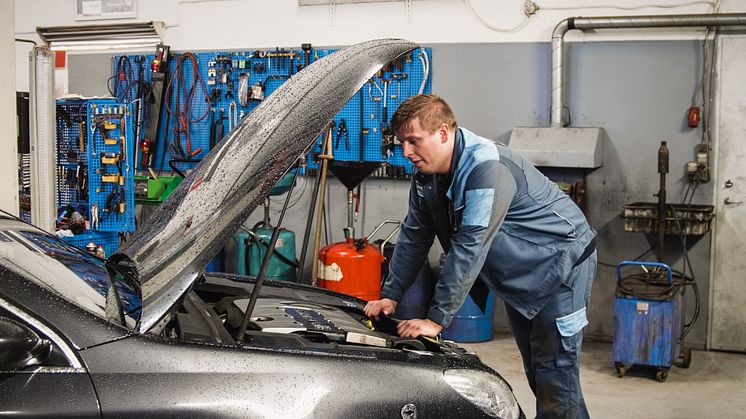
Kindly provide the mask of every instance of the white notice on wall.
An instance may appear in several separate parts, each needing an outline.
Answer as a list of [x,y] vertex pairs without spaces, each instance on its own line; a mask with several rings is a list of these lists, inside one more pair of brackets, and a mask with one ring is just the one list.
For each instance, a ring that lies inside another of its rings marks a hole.
[[92,1],[84,1],[81,3],[82,9],[82,15],[101,15],[103,11],[102,8],[102,1],[96,1],[90,0]]

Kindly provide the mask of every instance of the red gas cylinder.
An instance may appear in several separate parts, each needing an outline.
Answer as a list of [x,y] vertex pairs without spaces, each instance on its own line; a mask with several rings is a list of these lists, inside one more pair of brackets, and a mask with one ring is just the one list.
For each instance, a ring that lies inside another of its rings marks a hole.
[[343,242],[333,243],[321,249],[319,253],[318,272],[317,277],[319,286],[323,288],[353,296],[367,301],[380,299],[381,277],[381,267],[384,257],[378,249],[370,244],[365,238],[361,239],[348,238]]

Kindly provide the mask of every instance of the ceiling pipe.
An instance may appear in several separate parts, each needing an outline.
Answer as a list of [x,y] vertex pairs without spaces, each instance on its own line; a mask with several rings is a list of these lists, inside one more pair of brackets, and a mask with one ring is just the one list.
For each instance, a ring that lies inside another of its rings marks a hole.
[[572,17],[563,20],[556,25],[552,35],[552,74],[551,109],[550,122],[552,127],[561,127],[568,126],[564,117],[565,99],[564,76],[564,35],[571,30],[612,29],[649,28],[698,27],[746,26],[746,13],[732,13],[730,14],[706,14],[672,15],[632,16],[604,17]]

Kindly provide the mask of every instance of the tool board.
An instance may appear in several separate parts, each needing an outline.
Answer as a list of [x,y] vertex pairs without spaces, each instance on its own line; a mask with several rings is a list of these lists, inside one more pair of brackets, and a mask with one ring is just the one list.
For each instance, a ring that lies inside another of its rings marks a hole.
[[[168,79],[166,83],[158,134],[154,145],[155,157],[151,165],[157,172],[170,171],[169,163],[173,158],[186,157],[194,162],[171,162],[180,169],[190,169],[210,151],[212,119],[223,124],[225,135],[259,104],[287,79],[307,65],[335,51],[334,49],[315,49],[305,44],[301,49],[283,49],[196,52],[192,54],[197,60],[183,59],[185,53],[171,53],[168,62]],[[381,129],[387,126],[396,108],[407,98],[420,92],[430,93],[432,50],[425,48],[414,51],[389,65],[367,82],[333,119],[333,154],[335,159],[346,161],[383,161],[387,169],[376,172],[374,176],[392,178],[407,178],[412,171],[412,164],[403,156],[400,144],[385,140]],[[141,55],[116,56],[112,58],[112,79],[118,82],[112,92],[124,101],[133,100],[133,87],[147,85],[139,82],[141,77],[148,85],[153,79],[149,66],[155,54]],[[306,157],[308,171],[313,174],[318,166],[317,158],[323,138],[321,135]],[[191,96],[191,105],[188,115],[178,109]],[[137,144],[145,131],[141,123]],[[144,106],[142,111],[149,112],[158,111]],[[184,121],[189,121],[187,133],[184,129]],[[201,81],[195,79],[195,71],[199,74]],[[128,62],[127,66],[121,65],[123,58]],[[384,101],[386,105],[386,116],[384,120]],[[174,144],[180,146],[184,154],[180,152]],[[140,115],[139,120],[148,120]]]
[[134,131],[131,106],[119,103],[114,99],[59,99],[56,104],[57,191],[58,207],[62,213],[68,206],[85,217],[88,230],[103,232],[131,232],[135,230],[134,209],[134,171],[133,167]]

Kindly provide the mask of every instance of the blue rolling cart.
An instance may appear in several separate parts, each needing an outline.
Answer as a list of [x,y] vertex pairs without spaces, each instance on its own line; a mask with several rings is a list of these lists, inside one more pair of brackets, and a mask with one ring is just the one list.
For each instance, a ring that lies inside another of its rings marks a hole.
[[[617,265],[617,278],[618,282],[614,305],[615,331],[613,342],[613,358],[617,374],[621,378],[631,366],[636,365],[651,367],[656,370],[656,378],[662,382],[666,381],[670,367],[681,359],[680,367],[688,368],[691,357],[691,350],[683,348],[683,337],[685,309],[683,279],[674,277],[670,267],[664,263],[651,262],[624,261]],[[622,277],[624,267],[639,267],[643,272]]]

